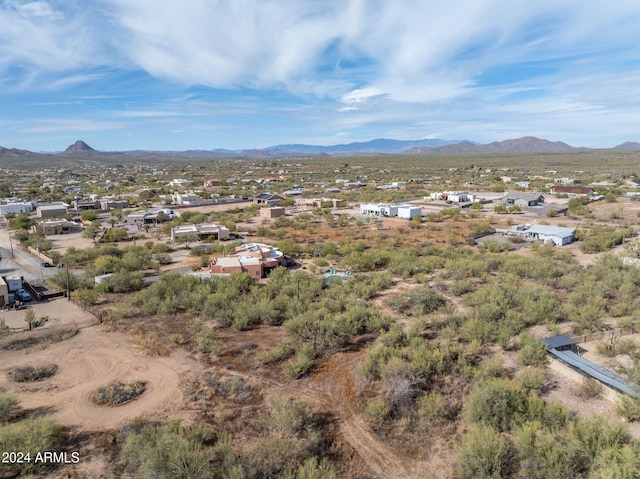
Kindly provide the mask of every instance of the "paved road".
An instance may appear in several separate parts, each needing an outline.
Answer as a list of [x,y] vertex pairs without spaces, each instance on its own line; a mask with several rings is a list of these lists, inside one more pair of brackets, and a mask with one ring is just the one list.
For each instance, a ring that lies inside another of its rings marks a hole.
[[8,228],[0,228],[0,275],[4,276],[11,275],[23,276],[26,281],[33,284],[45,284],[47,279],[56,274],[56,268],[41,268],[39,259],[22,249],[15,240],[10,241]]

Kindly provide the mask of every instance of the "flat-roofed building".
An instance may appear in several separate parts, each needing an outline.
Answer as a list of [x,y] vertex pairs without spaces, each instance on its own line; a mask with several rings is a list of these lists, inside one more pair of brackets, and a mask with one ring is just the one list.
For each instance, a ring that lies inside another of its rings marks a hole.
[[398,205],[383,204],[379,204],[365,203],[366,204],[361,204],[360,209],[361,214],[369,216],[390,217],[394,217],[398,216]]
[[212,237],[217,240],[228,239],[230,236],[229,229],[225,226],[213,224],[193,224],[189,225],[183,225],[172,228],[171,233],[171,237],[173,241],[181,237],[190,236],[196,236],[200,239],[204,239]]
[[271,207],[269,208],[262,208],[260,209],[260,213],[262,217],[271,218],[275,218],[280,217],[285,215],[285,208],[283,207]]
[[13,214],[30,213],[34,211],[34,205],[30,202],[16,202],[14,203],[0,204],[0,215]]
[[67,212],[67,207],[63,204],[51,204],[49,205],[41,205],[36,208],[36,215],[41,218],[63,217]]
[[7,304],[9,301],[9,293],[8,286],[4,278],[0,277],[0,306]]
[[233,253],[226,257],[216,258],[211,262],[210,269],[212,274],[230,274],[234,272],[248,272],[251,276],[259,278],[266,276],[268,272],[282,264],[284,259],[283,253],[275,247],[266,244],[256,243],[249,243],[238,246]]
[[31,232],[40,232],[46,234],[44,236],[82,232],[81,224],[63,219],[61,220],[50,220],[37,223],[31,227]]

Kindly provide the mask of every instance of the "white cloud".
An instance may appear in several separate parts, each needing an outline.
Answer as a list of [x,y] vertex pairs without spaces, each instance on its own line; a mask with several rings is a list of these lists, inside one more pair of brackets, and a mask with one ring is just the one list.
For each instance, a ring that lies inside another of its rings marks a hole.
[[34,121],[32,125],[27,125],[20,129],[21,132],[28,133],[62,133],[85,132],[105,131],[123,128],[128,125],[121,122],[99,121],[88,119],[69,119],[61,118],[59,119],[43,119]]

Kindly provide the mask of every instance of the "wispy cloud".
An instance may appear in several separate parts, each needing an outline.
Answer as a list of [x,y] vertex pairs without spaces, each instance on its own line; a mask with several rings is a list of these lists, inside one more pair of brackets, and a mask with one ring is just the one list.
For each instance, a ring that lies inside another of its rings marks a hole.
[[[123,119],[133,121],[133,128],[144,128],[139,119],[173,123],[172,131],[196,129],[193,117],[216,126],[226,122],[238,128],[244,122],[248,131],[272,132],[278,125],[299,136],[304,126],[308,138],[333,138],[351,128],[353,136],[428,135],[436,131],[446,135],[474,136],[472,127],[487,138],[500,132],[546,131],[545,122],[569,133],[573,125],[596,132],[605,114],[640,121],[640,45],[636,40],[640,14],[640,3],[628,0],[605,4],[575,0],[540,0],[528,3],[493,0],[455,0],[448,2],[416,0],[296,0],[241,0],[214,2],[207,0],[64,0],[6,0],[0,4],[0,84],[5,94],[49,91],[60,96],[40,102],[66,104],[78,98],[83,108],[69,113],[68,126],[94,112],[94,128],[118,128]],[[53,113],[48,121],[39,115],[25,131],[35,133],[55,131],[64,124]]]
[[21,131],[25,133],[74,133],[104,131],[119,129],[126,127],[127,123],[121,123],[105,121],[97,121],[89,119],[66,119],[45,119],[33,121],[33,124],[22,127]]

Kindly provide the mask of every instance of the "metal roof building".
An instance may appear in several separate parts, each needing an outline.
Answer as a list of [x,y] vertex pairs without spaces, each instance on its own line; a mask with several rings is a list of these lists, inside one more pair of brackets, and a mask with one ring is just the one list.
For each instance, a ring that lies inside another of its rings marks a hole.
[[558,246],[569,244],[574,240],[575,228],[570,228],[547,225],[534,225],[525,231],[525,235],[531,238],[540,240],[546,243],[551,242]]
[[620,376],[582,357],[576,352],[577,346],[577,342],[566,336],[556,336],[543,339],[543,343],[547,346],[547,350],[552,357],[577,372],[597,380],[606,386],[616,391],[636,397],[640,397],[640,388],[635,384],[626,380]]

